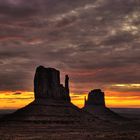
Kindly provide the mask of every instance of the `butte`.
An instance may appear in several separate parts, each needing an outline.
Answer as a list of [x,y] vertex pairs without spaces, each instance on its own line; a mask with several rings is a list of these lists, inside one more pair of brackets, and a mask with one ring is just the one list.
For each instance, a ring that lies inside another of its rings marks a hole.
[[99,118],[99,119],[110,121],[119,121],[125,119],[119,115],[111,110],[112,109],[107,108],[105,104],[105,96],[104,92],[101,91],[101,89],[95,89],[91,91],[90,91],[88,95],[88,97],[87,101],[85,97],[85,104],[83,108],[83,110],[84,110]]
[[71,101],[69,93],[70,92],[69,87],[69,78],[67,74],[65,77],[65,86],[63,86],[60,82],[60,72],[57,70],[53,68],[46,68],[42,66],[39,66],[36,70],[34,80],[34,96],[35,98],[33,102],[11,114],[8,115],[4,117],[4,120],[8,121],[31,122],[52,123],[61,124],[66,124],[81,123],[89,121],[93,121],[96,117],[93,116],[89,113],[85,111],[80,109],[71,103]]

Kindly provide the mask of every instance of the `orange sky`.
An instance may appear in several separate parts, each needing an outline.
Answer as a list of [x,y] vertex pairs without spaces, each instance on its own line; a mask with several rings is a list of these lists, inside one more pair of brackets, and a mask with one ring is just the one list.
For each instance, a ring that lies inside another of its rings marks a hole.
[[[0,109],[16,109],[24,106],[33,101],[34,97],[33,92],[17,91],[10,91],[4,92],[6,91],[1,91],[0,94]],[[119,108],[140,108],[140,96],[139,96],[133,92],[125,93],[127,92],[120,92],[106,91],[105,94],[106,94],[105,101],[106,99],[106,104],[108,107]],[[71,93],[71,95],[72,103],[73,103],[79,107],[83,107],[84,103],[84,99],[87,94],[81,94]]]

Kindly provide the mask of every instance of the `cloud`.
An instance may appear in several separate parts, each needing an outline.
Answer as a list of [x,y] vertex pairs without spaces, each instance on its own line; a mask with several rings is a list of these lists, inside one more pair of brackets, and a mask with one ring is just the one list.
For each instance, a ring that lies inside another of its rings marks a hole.
[[23,18],[24,16],[28,16],[34,13],[35,15],[35,9],[28,5],[23,4],[22,2],[17,5],[16,4],[11,2],[6,1],[4,2],[0,2],[0,12],[2,16],[9,16],[7,17],[11,19],[12,18],[18,18],[22,17]]
[[21,95],[23,93],[17,92],[12,95]]
[[80,0],[39,0],[31,0],[30,3],[26,0],[21,0],[20,2],[7,0],[4,2],[0,2],[0,58],[0,90],[26,90],[33,91],[33,78],[35,69],[38,65],[42,65],[50,67],[56,67],[64,73],[68,73],[71,77],[72,87],[73,91],[82,93],[94,87],[108,88],[111,84],[126,83],[140,83],[139,78],[139,61],[140,57],[139,55],[140,51],[139,46],[140,33],[139,2],[131,0],[120,0],[116,1],[110,0],[102,1],[104,0],[93,0],[95,1],[87,0],[82,1]]

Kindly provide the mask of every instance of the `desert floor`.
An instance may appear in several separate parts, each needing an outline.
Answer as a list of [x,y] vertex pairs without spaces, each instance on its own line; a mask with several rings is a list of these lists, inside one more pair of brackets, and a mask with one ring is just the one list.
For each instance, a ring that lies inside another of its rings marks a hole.
[[1,123],[0,128],[0,140],[75,140],[73,139],[80,140],[106,140],[140,140],[140,130],[139,126],[140,126],[139,122],[128,122],[116,124],[117,123],[110,123],[106,122],[106,127],[103,123],[95,125],[90,124],[86,125],[78,124],[65,125],[59,124],[44,124],[40,122],[41,123],[18,123],[14,122],[16,123]]
[[128,110],[126,114],[124,111],[122,113],[126,116],[127,116],[131,119],[128,121],[121,121],[115,122],[111,121],[111,122],[106,121],[102,121],[84,124],[79,124],[81,123],[75,124],[60,124],[39,122],[32,122],[28,123],[22,122],[1,122],[0,125],[0,140],[140,140],[140,121],[138,112],[136,110],[136,114],[132,113],[130,115]]

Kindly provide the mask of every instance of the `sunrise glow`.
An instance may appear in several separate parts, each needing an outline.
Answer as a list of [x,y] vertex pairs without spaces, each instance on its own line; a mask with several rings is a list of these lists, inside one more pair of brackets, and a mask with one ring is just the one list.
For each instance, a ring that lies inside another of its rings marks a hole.
[[[30,103],[34,100],[34,94],[33,92],[21,91],[15,91],[17,92],[9,91],[1,91],[0,94],[0,100],[1,104],[0,105],[0,109],[17,109],[25,106]],[[106,91],[106,95],[105,100],[107,107],[116,108],[140,108],[140,97],[138,95],[130,96],[128,95],[133,95],[133,91],[132,93],[123,93],[123,95],[122,96],[122,92],[112,92],[112,96],[111,93],[111,91]],[[71,98],[72,103],[73,103],[80,108],[82,108],[84,105],[84,101],[85,97],[87,98],[88,93],[79,94],[75,93],[71,93]]]

